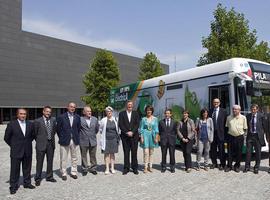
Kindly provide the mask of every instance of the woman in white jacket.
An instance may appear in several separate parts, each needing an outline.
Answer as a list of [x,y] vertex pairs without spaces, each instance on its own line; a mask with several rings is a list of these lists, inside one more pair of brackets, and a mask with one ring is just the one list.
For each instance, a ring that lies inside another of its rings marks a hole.
[[209,117],[207,109],[202,109],[200,115],[200,120],[199,118],[196,122],[197,138],[198,141],[197,142],[198,147],[197,150],[197,170],[200,170],[202,153],[204,152],[204,168],[207,172],[208,168],[208,164],[209,156],[210,146],[213,140],[214,133],[213,120]]
[[101,138],[100,143],[101,141],[101,149],[103,154],[104,152],[104,158],[106,169],[105,168],[105,173],[106,175],[110,173],[109,166],[111,163],[111,173],[114,174],[115,172],[114,166],[115,160],[115,153],[118,153],[118,148],[119,142],[120,136],[119,138],[118,125],[117,120],[113,117],[112,112],[113,114],[113,108],[109,106],[105,108],[106,113],[106,117],[103,118],[100,123],[100,128]]

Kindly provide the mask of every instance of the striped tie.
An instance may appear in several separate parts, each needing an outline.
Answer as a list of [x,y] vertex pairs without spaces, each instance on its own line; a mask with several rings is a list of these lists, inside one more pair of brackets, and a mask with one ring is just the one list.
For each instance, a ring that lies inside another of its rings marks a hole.
[[49,121],[49,119],[46,119],[46,127],[48,135],[48,140],[51,140],[52,138],[51,131],[51,127]]

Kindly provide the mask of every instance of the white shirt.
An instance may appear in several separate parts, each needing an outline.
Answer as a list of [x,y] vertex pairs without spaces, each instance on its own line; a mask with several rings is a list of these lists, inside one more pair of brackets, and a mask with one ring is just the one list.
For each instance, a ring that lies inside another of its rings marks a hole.
[[22,131],[25,137],[26,131],[26,122],[24,121],[22,121],[18,119],[19,124]]
[[70,123],[71,128],[73,124],[74,114],[70,114],[68,111],[68,116]]
[[[43,116],[43,118],[46,126],[47,122],[47,118]],[[50,119],[48,119],[48,122],[50,126]]]
[[131,117],[132,111],[131,112],[127,111],[126,110],[129,122],[131,121]]
[[216,122],[218,118],[219,110],[221,108],[217,107],[219,108],[214,108],[214,110],[213,115],[215,111],[216,117],[215,115],[216,119],[215,118]]
[[170,118],[166,118],[166,126],[170,126],[171,119]]
[[90,127],[91,120],[91,116],[90,118],[86,117],[85,118],[85,119],[87,123],[88,127]]

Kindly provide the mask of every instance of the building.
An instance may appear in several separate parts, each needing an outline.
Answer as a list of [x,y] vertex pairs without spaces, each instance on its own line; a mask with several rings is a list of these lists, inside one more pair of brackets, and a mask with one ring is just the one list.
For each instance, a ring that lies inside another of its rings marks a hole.
[[[33,119],[39,116],[44,105],[52,105],[55,116],[63,112],[68,101],[73,101],[77,103],[78,108],[82,108],[85,104],[81,101],[80,97],[84,95],[85,91],[82,81],[83,74],[87,72],[91,58],[93,58],[98,49],[96,48],[28,32],[22,30],[22,0],[0,0],[0,123],[4,121],[9,121],[15,116],[16,108],[21,107],[28,107],[29,119]],[[119,64],[121,77],[121,84],[125,84],[136,81],[139,64],[142,59],[113,52],[113,54]],[[167,73],[169,69],[168,65],[162,65]]]

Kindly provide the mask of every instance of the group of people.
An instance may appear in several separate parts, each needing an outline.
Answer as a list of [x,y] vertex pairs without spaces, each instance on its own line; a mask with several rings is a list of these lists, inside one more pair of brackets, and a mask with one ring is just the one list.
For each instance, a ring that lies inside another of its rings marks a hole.
[[[153,172],[153,161],[154,149],[160,146],[162,155],[161,164],[161,172],[163,173],[167,170],[166,159],[168,149],[170,160],[170,172],[175,173],[175,149],[177,137],[179,138],[182,148],[186,173],[191,172],[192,166],[191,152],[195,144],[197,147],[196,170],[204,169],[205,170],[217,168],[226,172],[231,170],[240,171],[240,164],[242,157],[242,149],[245,135],[247,136],[246,143],[247,148],[244,173],[248,172],[251,168],[250,164],[253,147],[256,155],[256,163],[253,170],[256,175],[260,167],[261,153],[261,147],[265,145],[264,138],[265,132],[269,142],[270,117],[265,116],[258,112],[258,105],[252,105],[250,114],[246,117],[240,113],[241,109],[239,105],[234,105],[232,115],[227,116],[226,111],[220,107],[220,99],[213,99],[213,107],[210,111],[202,109],[199,118],[194,122],[189,116],[189,112],[184,109],[182,119],[178,122],[172,118],[172,110],[166,108],[163,119],[159,121],[154,115],[154,108],[149,104],[145,109],[146,116],[141,118],[133,108],[133,101],[127,101],[125,110],[119,113],[117,118],[113,116],[113,108],[109,106],[105,109],[106,115],[100,122],[92,114],[91,106],[84,106],[82,118],[76,112],[76,103],[70,102],[67,107],[67,111],[56,119],[52,117],[52,107],[45,106],[41,117],[32,122],[26,120],[27,112],[24,108],[17,109],[17,119],[8,123],[5,133],[4,140],[10,147],[11,170],[10,175],[10,193],[15,194],[19,187],[20,166],[22,165],[24,188],[33,189],[41,184],[42,176],[42,171],[45,155],[47,160],[46,181],[56,182],[53,176],[53,163],[55,147],[55,135],[58,135],[60,147],[60,170],[63,182],[67,180],[67,162],[69,154],[71,158],[71,168],[70,177],[77,180],[77,166],[78,160],[77,149],[80,148],[81,156],[82,175],[85,176],[89,173],[97,175],[97,161],[96,157],[97,147],[97,133],[101,134],[100,141],[101,151],[104,155],[105,169],[105,174],[115,173],[115,154],[118,153],[118,148],[121,140],[124,154],[124,165],[122,174],[125,175],[131,171],[136,175],[139,175],[137,158],[138,144],[143,149],[144,173]],[[32,146],[32,140],[36,140],[36,165],[35,186],[31,184]],[[227,143],[228,156],[225,153],[225,143]],[[203,155],[205,163],[200,163]],[[209,166],[209,154],[212,162]]]

